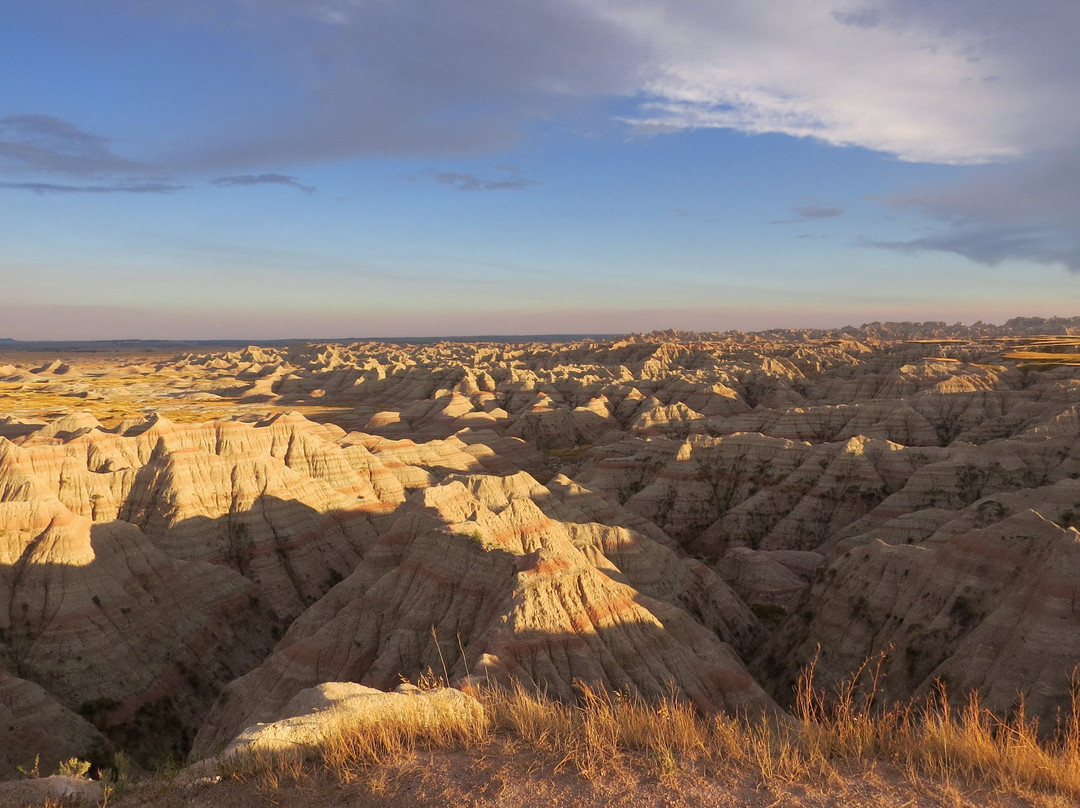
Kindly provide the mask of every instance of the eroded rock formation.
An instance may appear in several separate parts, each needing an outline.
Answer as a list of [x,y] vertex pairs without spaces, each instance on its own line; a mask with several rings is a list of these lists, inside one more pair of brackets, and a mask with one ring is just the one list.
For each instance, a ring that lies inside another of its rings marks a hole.
[[[642,335],[615,341],[264,346],[171,357],[46,357],[0,363],[0,522],[0,710],[6,746],[36,746],[49,758],[125,751],[148,766],[170,756],[211,754],[252,723],[275,720],[298,693],[334,680],[387,689],[430,672],[448,679],[528,680],[571,700],[578,680],[658,696],[672,687],[704,709],[777,709],[801,667],[816,655],[823,682],[837,680],[875,653],[887,650],[885,692],[905,699],[944,679],[958,692],[979,687],[991,708],[1008,711],[1025,690],[1028,708],[1050,725],[1068,698],[1070,670],[1079,663],[1080,369],[1066,362],[1029,362],[1028,342],[1055,351],[1080,322],[1017,320],[1005,325],[879,324],[837,331]],[[33,761],[6,754],[0,775]]]

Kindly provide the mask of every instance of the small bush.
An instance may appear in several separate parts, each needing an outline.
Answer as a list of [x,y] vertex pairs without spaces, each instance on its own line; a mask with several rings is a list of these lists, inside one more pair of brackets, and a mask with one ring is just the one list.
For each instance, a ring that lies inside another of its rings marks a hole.
[[91,766],[91,762],[74,757],[65,761],[61,761],[58,766],[57,775],[81,778],[86,776]]

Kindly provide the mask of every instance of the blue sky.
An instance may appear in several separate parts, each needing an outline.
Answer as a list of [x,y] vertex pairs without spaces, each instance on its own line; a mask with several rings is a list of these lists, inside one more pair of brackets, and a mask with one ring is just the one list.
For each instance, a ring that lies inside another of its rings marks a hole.
[[321,0],[27,2],[7,1],[0,11],[0,168],[0,335],[25,339],[128,338],[311,338],[839,326],[886,319],[983,320],[1080,314],[1080,3],[923,0],[899,2],[580,0]]

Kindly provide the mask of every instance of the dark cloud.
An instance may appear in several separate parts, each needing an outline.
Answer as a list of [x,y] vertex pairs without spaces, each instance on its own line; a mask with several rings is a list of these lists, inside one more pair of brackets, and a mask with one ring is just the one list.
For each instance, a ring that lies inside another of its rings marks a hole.
[[219,177],[211,181],[215,186],[228,187],[263,185],[281,185],[295,188],[307,194],[312,194],[318,189],[313,186],[308,186],[301,183],[293,177],[287,175],[272,173],[253,175],[243,175]]
[[834,207],[828,207],[813,205],[805,205],[792,208],[797,218],[782,220],[772,220],[769,224],[783,224],[804,223],[808,221],[826,219],[839,217],[846,212],[846,208]]
[[47,115],[27,114],[0,118],[0,167],[46,172],[56,174],[91,177],[124,172],[135,172],[146,168],[140,164],[112,153],[109,138],[87,132],[67,121]]
[[839,217],[845,213],[845,209],[838,207],[825,207],[812,205],[796,206],[794,210],[799,217],[804,220],[832,218]]
[[938,223],[931,233],[908,240],[868,241],[868,245],[903,251],[935,251],[952,252],[986,265],[997,265],[1010,260],[1028,261],[1044,264],[1059,264],[1074,272],[1080,272],[1080,154],[1071,152],[1046,155],[1038,159],[1012,165],[969,168],[965,179],[949,187],[928,189],[915,193],[890,197],[884,201],[895,208],[917,210]]
[[877,27],[881,22],[881,15],[879,10],[871,8],[863,8],[850,11],[832,11],[832,17],[842,24],[858,28],[867,29]]
[[939,251],[955,253],[976,262],[991,266],[995,266],[1010,260],[1027,261],[1044,264],[1060,264],[1074,272],[1080,272],[1080,239],[1067,233],[1046,228],[1016,226],[1009,228],[982,226],[963,226],[933,235],[905,241],[867,241],[865,245],[909,252]]
[[96,185],[71,185],[37,182],[0,182],[0,189],[36,192],[40,194],[108,194],[112,193],[165,194],[185,190],[187,186],[159,183],[147,183]]
[[[508,179],[494,179],[484,178],[470,173],[442,172],[431,170],[419,171],[419,176],[431,178],[440,185],[447,186],[459,191],[498,191],[505,190],[516,191],[540,184],[536,181],[519,177]],[[417,181],[417,176],[403,176],[403,179],[412,182]]]
[[[153,177],[149,178],[150,166],[117,155],[112,151],[110,138],[88,132],[65,120],[47,115],[25,114],[0,118],[0,169],[6,169],[12,174],[55,178],[84,177],[107,181],[90,184],[78,184],[44,181],[0,181],[0,189],[26,191],[44,194],[174,193],[189,187]],[[241,186],[269,184],[290,186],[309,194],[315,192],[316,188],[302,184],[293,177],[275,173],[266,173],[220,177],[211,181],[218,186]]]
[[648,49],[643,40],[578,0],[539,0],[533,3],[508,3],[503,0],[399,0],[373,3],[336,0],[312,4],[266,0],[235,2],[236,14],[230,23],[265,49],[280,54],[282,91],[272,111],[240,98],[219,132],[207,133],[176,158],[186,167],[222,173],[244,166],[292,164],[367,155],[469,158],[513,146],[530,121],[549,121],[596,103],[603,97],[633,93],[639,86],[638,69]]

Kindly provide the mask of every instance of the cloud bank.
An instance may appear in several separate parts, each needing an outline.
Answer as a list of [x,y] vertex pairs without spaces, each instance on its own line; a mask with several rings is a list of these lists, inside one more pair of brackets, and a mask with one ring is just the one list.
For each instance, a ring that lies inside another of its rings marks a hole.
[[89,133],[69,122],[56,117],[38,114],[22,114],[0,118],[0,167],[10,170],[37,171],[60,175],[91,177],[141,170],[142,165],[112,153],[110,138]]
[[[307,5],[276,0],[220,0],[204,13],[207,25],[229,25],[267,44],[304,75],[306,93],[287,102],[294,107],[245,143],[233,142],[187,155],[194,161],[227,165],[246,153],[271,162],[289,159],[331,159],[360,154],[473,154],[509,145],[527,123],[550,119],[591,100],[621,97],[632,103],[623,119],[641,132],[658,133],[717,127],[752,133],[780,133],[880,151],[906,161],[975,164],[1015,158],[1053,143],[1060,128],[1077,132],[1078,114],[1070,100],[1080,71],[1071,33],[1080,29],[1080,6],[1051,0],[1033,0],[1022,7],[1008,0],[872,0],[861,3],[789,0],[780,6],[755,0],[659,2],[652,0],[536,0],[528,4],[483,0],[369,2],[336,0]],[[162,0],[156,13],[176,12],[177,0]]]
[[938,225],[931,234],[904,241],[871,242],[871,245],[904,251],[942,251],[956,253],[977,262],[993,266],[1014,260],[1061,265],[1074,272],[1080,272],[1080,154],[1064,150],[1013,165],[987,167],[966,181],[947,188],[936,188],[889,198],[887,203],[899,209],[914,209],[931,217]]
[[[240,44],[281,55],[280,102],[271,120],[253,120],[254,106],[222,111],[223,129],[183,156],[192,161],[233,166],[329,159],[368,154],[471,154],[506,145],[528,121],[547,120],[584,102],[621,97],[632,103],[625,120],[646,133],[720,127],[751,133],[780,133],[880,151],[907,161],[975,164],[1015,158],[1072,141],[1080,130],[1080,108],[1073,102],[1080,73],[1080,4],[1037,0],[868,0],[864,2],[789,0],[781,6],[752,0],[660,2],[656,0],[535,0],[529,4],[489,0],[397,1],[327,0],[309,5],[275,0],[218,0],[195,7],[177,0],[162,0],[142,13],[230,31]],[[110,141],[45,115],[18,115],[0,119],[0,155],[42,168],[69,171],[118,170],[128,163],[110,151]],[[235,131],[227,127],[239,120],[250,124]]]

